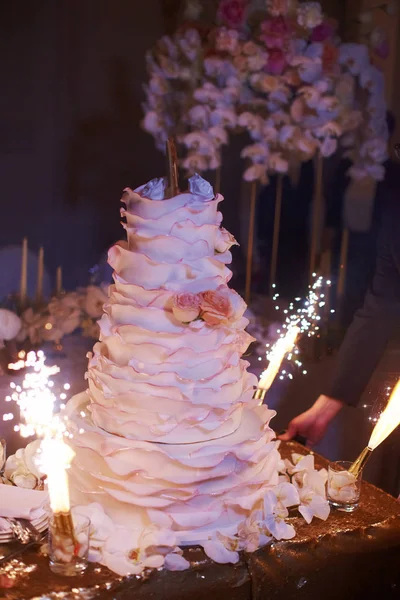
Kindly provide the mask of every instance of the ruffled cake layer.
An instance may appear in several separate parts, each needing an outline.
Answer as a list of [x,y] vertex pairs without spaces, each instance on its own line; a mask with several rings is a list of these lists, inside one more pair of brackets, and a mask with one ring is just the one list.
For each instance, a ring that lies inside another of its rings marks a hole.
[[278,464],[280,457],[269,422],[275,413],[262,406],[244,410],[238,427],[234,433],[219,439],[195,444],[163,444],[127,439],[107,433],[94,425],[89,413],[87,393],[76,396],[68,403],[67,414],[71,420],[70,427],[74,437],[70,442],[76,454],[69,476],[72,502],[78,504],[99,502],[115,523],[143,529],[153,523],[174,531],[179,544],[195,544],[208,539],[209,535],[216,530],[232,535],[239,525],[267,490],[278,484]]

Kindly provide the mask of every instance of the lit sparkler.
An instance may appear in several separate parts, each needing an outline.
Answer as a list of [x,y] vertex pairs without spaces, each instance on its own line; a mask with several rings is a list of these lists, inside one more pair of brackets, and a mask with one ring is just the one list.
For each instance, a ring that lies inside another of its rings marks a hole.
[[[300,336],[314,337],[320,330],[321,317],[319,312],[326,304],[326,296],[325,289],[331,285],[331,280],[326,280],[321,276],[317,277],[314,273],[315,282],[310,286],[308,296],[303,302],[301,298],[295,298],[283,312],[285,316],[285,320],[278,332],[280,336],[273,345],[266,344],[267,351],[268,367],[261,375],[260,382],[255,394],[257,399],[264,399],[266,392],[271,386],[285,357],[289,360],[293,360],[297,367],[302,367],[302,363],[298,358],[299,350],[296,343]],[[276,302],[275,309],[279,311],[281,309],[278,303],[279,296],[277,292],[272,298]],[[291,373],[282,372],[279,379],[283,379],[285,374],[292,379]],[[303,375],[308,372],[303,368]]]
[[372,453],[398,426],[400,423],[400,380],[399,380],[392,393],[386,407],[380,416],[374,428],[367,446],[353,464],[349,471],[356,476],[361,472]]

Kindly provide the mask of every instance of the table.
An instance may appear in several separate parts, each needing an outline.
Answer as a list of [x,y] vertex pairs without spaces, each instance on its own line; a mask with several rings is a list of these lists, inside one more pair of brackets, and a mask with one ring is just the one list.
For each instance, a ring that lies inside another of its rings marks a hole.
[[[362,496],[359,509],[353,515],[334,511],[326,522],[315,520],[309,526],[299,517],[290,518],[298,534],[293,540],[277,542],[252,554],[243,555],[238,565],[218,565],[210,561],[199,548],[185,549],[186,556],[191,562],[191,569],[183,572],[154,572],[142,581],[134,577],[122,579],[99,565],[90,565],[86,573],[78,579],[63,578],[50,573],[47,557],[38,551],[29,552],[20,558],[26,572],[17,577],[12,587],[5,587],[4,570],[0,570],[0,600],[57,600],[218,600],[312,600],[316,599],[364,600],[380,598],[387,600],[398,599],[400,588],[400,504],[395,499],[367,483],[363,483]],[[304,448],[293,442],[281,446],[282,456],[289,456],[292,452],[307,453]],[[327,466],[328,461],[316,455],[317,467]],[[10,546],[0,546],[0,556],[10,550]]]

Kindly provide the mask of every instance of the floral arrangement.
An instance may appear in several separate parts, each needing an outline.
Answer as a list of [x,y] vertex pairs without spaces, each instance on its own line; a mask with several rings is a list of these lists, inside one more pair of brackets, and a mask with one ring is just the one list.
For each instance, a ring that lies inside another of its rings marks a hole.
[[28,307],[21,315],[22,326],[16,340],[23,343],[26,339],[33,345],[37,345],[47,341],[59,342],[65,335],[73,333],[76,329],[81,328],[84,336],[97,339],[99,334],[97,320],[101,317],[103,310],[103,305],[108,299],[107,290],[108,286],[98,286],[90,285],[85,288],[80,288],[74,292],[68,292],[52,298],[49,303],[38,308]]
[[367,46],[354,43],[342,43],[336,32],[336,24],[324,16],[319,2],[298,2],[294,0],[266,0],[263,10],[255,10],[247,0],[220,0],[217,13],[218,26],[204,27],[200,20],[187,23],[172,36],[164,36],[147,59],[149,82],[145,87],[144,129],[153,135],[158,149],[164,149],[167,138],[174,134],[187,152],[180,165],[189,173],[218,168],[221,164],[221,151],[231,133],[247,132],[251,142],[242,150],[242,156],[248,163],[243,175],[246,180],[267,183],[269,173],[286,173],[292,164],[311,159],[317,154],[328,158],[341,146],[345,155],[353,162],[349,175],[358,180],[367,176],[377,180],[383,179],[387,148],[387,132],[383,74],[371,64]]

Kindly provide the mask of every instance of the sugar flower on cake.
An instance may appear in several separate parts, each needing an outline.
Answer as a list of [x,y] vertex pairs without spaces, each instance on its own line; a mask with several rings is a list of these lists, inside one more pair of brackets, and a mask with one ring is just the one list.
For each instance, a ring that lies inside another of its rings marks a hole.
[[[267,528],[271,535],[277,540],[288,539],[292,539],[295,535],[295,531],[292,525],[289,524],[285,521],[289,514],[288,507],[300,504],[296,488],[291,483],[283,483],[275,490],[270,490],[265,494],[264,501],[264,521]],[[285,491],[282,491],[283,486],[290,486],[290,492],[288,487]]]
[[313,29],[322,24],[323,18],[322,9],[319,2],[304,2],[299,5],[297,12],[297,21],[300,26],[307,29]]
[[168,184],[167,180],[164,176],[163,178],[156,178],[150,181],[146,184],[136,189],[135,192],[140,193],[140,195],[146,198],[153,200],[163,200],[165,196],[165,192]]
[[210,183],[199,175],[200,174],[195,173],[192,177],[189,178],[189,191],[193,194],[204,197],[205,199],[210,200],[214,198],[214,192],[213,188]]
[[182,323],[190,323],[199,317],[201,309],[201,297],[199,294],[195,294],[188,292],[183,292],[173,296],[172,303],[172,311],[175,318]]
[[230,289],[226,285],[222,285],[215,290],[203,292],[200,296],[200,301],[201,317],[209,326],[215,326],[227,324],[239,320],[243,315],[246,305],[242,298],[235,291]]

